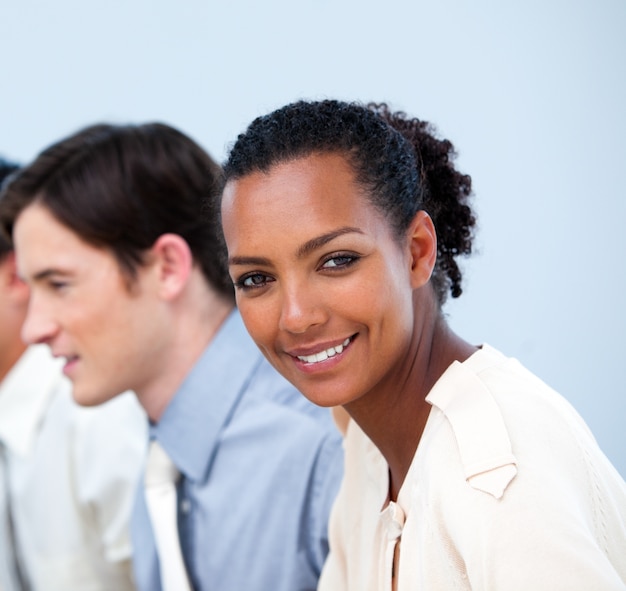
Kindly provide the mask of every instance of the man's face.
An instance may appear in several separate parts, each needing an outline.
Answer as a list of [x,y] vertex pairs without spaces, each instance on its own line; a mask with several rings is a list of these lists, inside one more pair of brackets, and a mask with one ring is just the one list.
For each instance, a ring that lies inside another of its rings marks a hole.
[[44,205],[34,204],[27,207],[18,217],[13,231],[18,270],[31,289],[28,312],[21,334],[27,343],[47,343],[55,356],[64,357],[66,361],[63,371],[74,383],[74,396],[78,403],[89,406],[104,402],[127,389],[139,391],[157,378],[159,343],[159,300],[154,294],[151,265],[139,268],[136,280],[131,280],[123,274],[113,254],[106,249],[94,247],[58,221]]

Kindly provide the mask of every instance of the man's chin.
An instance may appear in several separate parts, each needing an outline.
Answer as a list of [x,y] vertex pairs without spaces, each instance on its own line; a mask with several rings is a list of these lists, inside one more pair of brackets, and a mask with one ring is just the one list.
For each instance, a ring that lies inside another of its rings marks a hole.
[[91,390],[84,389],[77,385],[74,385],[72,392],[73,400],[79,405],[85,407],[94,407],[105,403],[115,397],[115,394],[103,391],[102,390],[95,392]]

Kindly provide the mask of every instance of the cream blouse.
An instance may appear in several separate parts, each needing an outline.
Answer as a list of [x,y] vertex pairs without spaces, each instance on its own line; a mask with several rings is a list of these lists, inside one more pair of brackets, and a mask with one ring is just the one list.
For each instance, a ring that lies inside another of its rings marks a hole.
[[432,406],[426,427],[397,501],[385,505],[388,488],[388,468],[383,456],[352,420],[345,436],[346,465],[345,476],[330,519],[330,552],[318,589],[322,591],[391,591],[395,547],[401,540],[395,583],[399,591],[452,591],[456,590],[507,591],[590,591],[626,589],[626,484],[599,448],[588,428],[569,403],[519,364],[486,345],[463,363],[455,362],[438,381],[426,399]]

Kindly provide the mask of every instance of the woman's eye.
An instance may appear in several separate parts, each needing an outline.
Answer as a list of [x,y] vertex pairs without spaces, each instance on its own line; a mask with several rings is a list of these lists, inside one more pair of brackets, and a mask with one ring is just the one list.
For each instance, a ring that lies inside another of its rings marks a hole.
[[258,273],[254,273],[245,276],[241,278],[235,282],[235,287],[243,289],[251,289],[255,288],[264,287],[267,283],[271,281],[271,278],[263,274]]
[[342,254],[340,255],[335,255],[325,260],[323,264],[322,263],[322,268],[326,269],[330,269],[345,268],[349,266],[358,260],[358,257],[353,255]]

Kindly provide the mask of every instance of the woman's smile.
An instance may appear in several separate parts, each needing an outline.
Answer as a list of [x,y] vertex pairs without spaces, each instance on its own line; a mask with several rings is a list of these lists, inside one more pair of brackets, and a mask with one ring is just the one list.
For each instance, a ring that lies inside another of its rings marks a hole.
[[338,345],[323,349],[316,353],[305,355],[296,355],[297,359],[307,364],[316,364],[327,360],[341,354],[344,350],[351,343],[351,338],[346,338],[343,342]]

